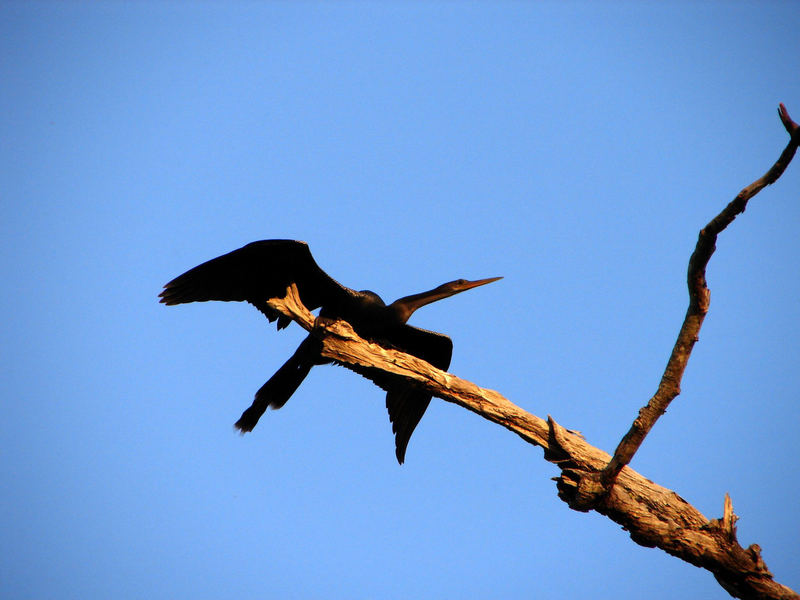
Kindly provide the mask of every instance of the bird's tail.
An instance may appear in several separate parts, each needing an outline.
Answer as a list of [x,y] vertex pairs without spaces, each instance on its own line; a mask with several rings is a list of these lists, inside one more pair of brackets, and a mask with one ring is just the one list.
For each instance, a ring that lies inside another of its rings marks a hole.
[[279,409],[289,400],[315,364],[321,364],[319,341],[309,335],[280,369],[257,391],[252,405],[245,410],[234,426],[243,433],[252,431],[268,407]]

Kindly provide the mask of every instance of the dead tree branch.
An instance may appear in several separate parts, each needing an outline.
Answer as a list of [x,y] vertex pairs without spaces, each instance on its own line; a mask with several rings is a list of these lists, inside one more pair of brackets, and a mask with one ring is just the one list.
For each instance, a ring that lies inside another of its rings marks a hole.
[[613,457],[589,444],[578,434],[562,427],[549,417],[546,421],[523,410],[499,394],[440,370],[417,358],[361,339],[346,322],[317,319],[304,307],[294,286],[288,288],[286,298],[268,301],[270,305],[316,335],[323,343],[322,355],[379,382],[387,376],[400,377],[442,399],[459,405],[514,432],[528,442],[543,447],[545,459],[559,466],[562,474],[556,479],[559,497],[576,510],[594,510],[608,517],[628,531],[635,542],[646,547],[657,547],[691,564],[709,570],[732,596],[741,598],[800,599],[800,594],[774,581],[762,559],[759,546],[754,544],[745,549],[737,542],[732,502],[726,493],[722,518],[710,520],[677,494],[645,478],[627,465],[656,421],[680,392],[680,381],[709,305],[709,293],[705,278],[705,269],[715,249],[716,238],[745,208],[749,199],[764,187],[776,181],[787,167],[800,143],[800,127],[790,119],[782,103],[778,114],[792,138],[774,166],[760,179],[743,189],[731,203],[700,232],[696,248],[689,262],[688,281],[690,300],[687,313],[658,389],[620,443]]
[[689,261],[687,279],[689,295],[689,305],[686,316],[656,393],[640,411],[638,416],[619,444],[612,459],[599,477],[600,488],[604,491],[610,487],[623,467],[628,464],[659,417],[664,414],[671,401],[680,394],[680,382],[710,304],[710,293],[706,283],[705,273],[707,265],[716,248],[717,237],[737,216],[745,211],[748,201],[762,189],[776,181],[783,173],[792,159],[800,143],[800,126],[791,120],[784,105],[780,104],[778,113],[784,126],[790,136],[790,141],[774,165],[762,177],[740,191],[736,198],[700,231],[695,250]]

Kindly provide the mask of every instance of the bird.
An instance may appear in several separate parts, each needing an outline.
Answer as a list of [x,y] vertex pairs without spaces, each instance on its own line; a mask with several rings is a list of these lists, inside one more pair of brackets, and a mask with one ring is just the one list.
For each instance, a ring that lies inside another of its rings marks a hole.
[[[291,320],[268,305],[268,299],[283,298],[289,285],[295,284],[301,301],[309,310],[320,309],[318,318],[346,320],[362,338],[415,356],[442,370],[449,369],[453,346],[449,336],[408,325],[409,318],[419,307],[503,278],[494,277],[472,281],[461,279],[448,282],[430,290],[400,298],[386,305],[377,293],[367,290],[357,291],[340,284],[319,267],[305,242],[285,239],[253,241],[238,249],[198,265],[167,283],[159,295],[161,303],[169,306],[193,302],[216,301],[242,301],[250,303],[281,329],[287,327]],[[333,362],[321,356],[322,342],[310,333],[286,362],[257,392],[251,405],[234,425],[242,433],[251,432],[268,407],[281,408],[295,392],[313,366]],[[430,403],[432,395],[399,377],[391,376],[378,370],[338,363],[360,373],[386,390],[386,405],[395,438],[395,453],[399,464],[403,464],[409,439]]]

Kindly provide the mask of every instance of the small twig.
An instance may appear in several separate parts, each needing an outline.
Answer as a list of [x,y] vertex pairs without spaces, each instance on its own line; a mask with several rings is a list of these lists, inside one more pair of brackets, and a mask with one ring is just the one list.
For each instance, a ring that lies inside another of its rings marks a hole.
[[[680,394],[680,385],[682,377],[709,306],[710,296],[705,277],[706,267],[714,251],[717,237],[739,214],[743,213],[749,200],[763,188],[775,182],[782,174],[792,159],[800,143],[800,126],[791,120],[784,105],[780,104],[778,112],[782,122],[790,136],[790,141],[774,165],[762,177],[743,189],[732,202],[700,231],[696,248],[690,259],[688,269],[689,307],[661,381],[655,394],[643,408],[619,444],[612,459],[599,476],[599,486],[585,485],[596,493],[603,493],[612,485],[623,467],[628,464],[659,417],[664,414],[671,401]],[[584,501],[593,502],[597,496],[593,493],[589,493]]]
[[314,328],[315,322],[315,317],[302,303],[300,299],[299,291],[295,283],[291,283],[287,288],[285,298],[272,298],[267,301],[268,305],[290,319],[296,322],[307,331],[311,332]]
[[731,499],[728,493],[726,493],[724,501],[722,525],[722,529],[728,536],[731,541],[736,541],[736,528],[735,524],[739,517],[733,512],[733,507]]

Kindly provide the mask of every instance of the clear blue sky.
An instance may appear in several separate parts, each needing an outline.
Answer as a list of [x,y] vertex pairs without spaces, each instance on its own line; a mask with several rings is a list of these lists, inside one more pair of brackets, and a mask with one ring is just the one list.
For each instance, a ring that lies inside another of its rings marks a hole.
[[[212,303],[167,308],[156,302],[162,284],[190,267],[258,238],[306,239],[321,266],[347,286],[376,290],[388,301],[460,277],[506,276],[502,281],[424,308],[411,321],[454,338],[453,373],[500,392],[525,409],[583,432],[591,443],[610,451],[656,387],[686,308],[685,271],[699,228],[776,159],[788,139],[775,113],[779,101],[800,121],[800,6],[796,3],[251,3],[5,3],[0,4],[0,173],[3,372],[0,466],[0,597],[12,599],[159,598],[621,598],[727,598],[710,574],[653,549],[640,548],[607,518],[570,511],[555,495],[556,468],[514,435],[453,405],[435,400],[411,441],[405,466],[397,466],[381,391],[342,368],[318,367],[284,409],[268,413],[253,433],[241,438],[231,427],[256,391],[303,338],[296,325],[279,334],[248,305]],[[710,518],[720,516],[725,492],[732,495],[742,544],[759,543],[777,580],[799,590],[800,514],[798,374],[800,370],[800,161],[776,185],[763,191],[720,240],[708,272],[713,303],[677,399],[634,460],[633,468],[684,497]]]

